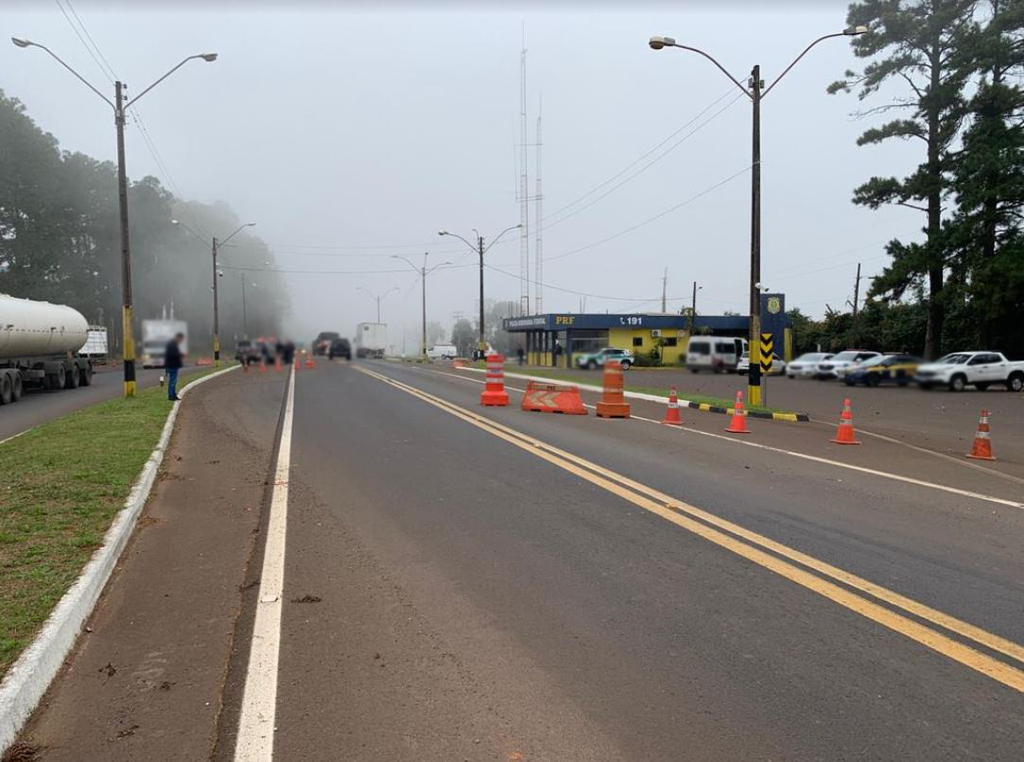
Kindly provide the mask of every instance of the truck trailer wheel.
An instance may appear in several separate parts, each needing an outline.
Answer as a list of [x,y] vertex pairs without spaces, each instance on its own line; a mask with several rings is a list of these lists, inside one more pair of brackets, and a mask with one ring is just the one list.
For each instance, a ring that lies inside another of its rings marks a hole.
[[79,387],[80,383],[80,375],[78,367],[73,363],[69,365],[65,378],[65,386],[69,389],[75,389]]
[[59,390],[64,388],[66,381],[66,370],[62,362],[56,366],[56,371],[47,375],[46,380],[46,385],[49,390]]
[[81,386],[90,386],[92,382],[93,370],[91,363],[85,365],[81,370],[80,376]]
[[12,373],[12,402],[16,402],[20,400],[23,393],[23,382],[19,373]]
[[10,404],[13,400],[13,386],[10,373],[3,373],[0,377],[0,404]]

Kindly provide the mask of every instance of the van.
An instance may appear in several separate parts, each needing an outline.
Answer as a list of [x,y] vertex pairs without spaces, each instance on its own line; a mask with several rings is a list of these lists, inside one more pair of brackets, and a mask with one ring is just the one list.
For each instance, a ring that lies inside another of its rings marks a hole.
[[427,357],[432,360],[445,359],[454,359],[457,355],[457,348],[453,345],[435,345],[429,347],[427,350]]
[[716,372],[734,372],[740,357],[747,347],[747,340],[739,338],[704,336],[695,336],[689,340],[686,356],[686,365],[694,374],[704,369]]

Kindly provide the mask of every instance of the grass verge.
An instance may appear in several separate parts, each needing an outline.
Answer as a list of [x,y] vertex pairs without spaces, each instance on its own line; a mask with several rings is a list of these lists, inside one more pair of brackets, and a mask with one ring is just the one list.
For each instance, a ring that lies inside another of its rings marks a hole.
[[[122,509],[131,487],[158,441],[170,407],[164,388],[153,387],[140,391],[134,399],[116,399],[94,405],[42,425],[0,446],[0,555],[0,678],[26,647],[102,541],[115,515]],[[217,370],[211,367],[189,375],[185,383]]]
[[[522,371],[523,375],[530,375],[577,384],[586,384],[600,386],[602,382],[602,377],[600,373],[593,373],[593,379],[581,379],[579,375],[574,375],[563,370],[552,370],[544,368],[524,367]],[[719,398],[714,396],[678,391],[678,398],[698,404],[704,403],[714,406],[728,409],[732,408],[735,400]],[[668,398],[668,389],[664,387],[650,387],[633,385],[626,383],[623,390],[654,395]],[[788,412],[776,408],[755,406],[747,409],[751,411],[770,413],[775,412]],[[521,371],[517,369],[506,369],[506,373],[516,373]]]

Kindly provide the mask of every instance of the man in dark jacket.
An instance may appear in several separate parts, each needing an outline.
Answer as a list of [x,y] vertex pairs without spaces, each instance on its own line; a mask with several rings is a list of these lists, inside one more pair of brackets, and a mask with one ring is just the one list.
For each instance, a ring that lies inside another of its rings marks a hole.
[[164,359],[164,364],[167,376],[168,386],[168,399],[172,401],[176,401],[180,399],[177,395],[176,388],[179,369],[183,366],[183,356],[181,351],[180,344],[185,338],[183,333],[178,333],[167,344],[165,348]]

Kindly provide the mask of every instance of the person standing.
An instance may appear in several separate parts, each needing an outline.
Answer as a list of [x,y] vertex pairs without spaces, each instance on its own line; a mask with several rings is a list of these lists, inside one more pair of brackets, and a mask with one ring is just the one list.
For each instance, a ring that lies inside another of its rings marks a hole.
[[518,366],[523,366],[524,362],[525,352],[522,346],[517,347]]
[[180,399],[177,394],[177,379],[180,368],[183,367],[183,355],[181,351],[181,342],[185,339],[184,334],[179,332],[168,342],[165,348],[164,358],[164,362],[168,383],[168,399],[172,401],[176,401]]

